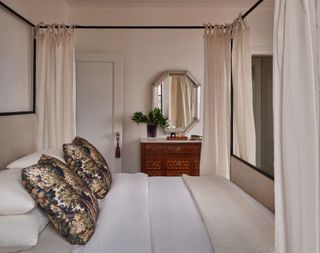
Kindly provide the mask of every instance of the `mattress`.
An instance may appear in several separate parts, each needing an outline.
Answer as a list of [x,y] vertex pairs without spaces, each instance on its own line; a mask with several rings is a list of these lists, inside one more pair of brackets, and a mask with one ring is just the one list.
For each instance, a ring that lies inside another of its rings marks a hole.
[[[204,198],[214,194],[211,190],[208,183],[203,181],[189,182],[189,187],[195,187],[189,190],[181,177],[148,177],[143,173],[135,174],[113,174],[113,185],[110,191],[101,203],[101,210],[98,220],[95,233],[87,244],[83,246],[72,246],[64,240],[54,231],[50,225],[41,233],[37,246],[25,252],[32,253],[56,253],[103,253],[107,252],[118,253],[158,253],[162,252],[179,253],[215,253],[220,252],[223,247],[218,243],[212,247],[212,234],[221,238],[220,231],[214,232],[217,228],[224,232],[220,225],[226,222],[223,221],[212,226],[212,221],[216,221],[221,218],[221,208],[217,208],[220,216],[211,218],[212,210],[208,213],[201,203],[197,203],[196,195],[203,190],[207,191]],[[232,188],[234,193],[246,203],[247,211],[256,213],[262,216],[267,220],[266,224],[273,224],[273,215],[240,189],[228,181],[222,182]],[[232,242],[225,233],[223,238],[229,241],[230,247],[227,248],[233,250]],[[258,247],[256,251],[247,251],[260,253]],[[221,201],[218,195],[216,201]],[[256,243],[253,238],[252,246]],[[209,207],[213,204],[210,200]],[[229,221],[228,226],[233,226]],[[242,231],[243,235],[247,231]],[[194,179],[191,177],[189,181]],[[193,177],[196,179],[201,177]]]
[[37,246],[25,252],[30,253],[57,253],[103,253],[107,252],[118,253],[161,253],[165,252],[176,253],[213,253],[212,247],[200,215],[197,210],[192,198],[181,177],[152,177],[148,178],[147,175],[141,173],[133,174],[126,174],[122,173],[113,175],[113,184],[111,189],[104,200],[100,203],[101,209],[97,224],[95,233],[87,244],[83,246],[76,245],[72,246],[59,236],[55,230],[49,225],[40,235],[39,242]]

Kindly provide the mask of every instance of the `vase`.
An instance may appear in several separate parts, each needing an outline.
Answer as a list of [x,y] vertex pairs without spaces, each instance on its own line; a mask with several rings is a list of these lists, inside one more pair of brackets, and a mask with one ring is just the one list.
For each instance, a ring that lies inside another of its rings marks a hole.
[[153,125],[147,125],[147,137],[155,138],[157,134],[157,126]]

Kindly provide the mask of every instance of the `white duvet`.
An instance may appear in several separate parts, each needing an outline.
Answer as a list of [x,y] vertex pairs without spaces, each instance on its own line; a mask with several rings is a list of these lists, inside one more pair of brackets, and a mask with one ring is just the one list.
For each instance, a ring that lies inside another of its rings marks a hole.
[[110,191],[104,199],[97,224],[95,233],[87,244],[83,246],[74,246],[72,253],[148,253],[152,252],[151,237],[149,204],[148,177],[144,174],[139,173],[137,174],[117,174],[113,175],[113,184]]
[[47,229],[40,236],[39,244],[27,253],[71,253],[121,253],[214,253],[262,253],[273,252],[274,247],[273,230],[273,225],[262,210],[256,207],[257,201],[248,201],[245,193],[228,181],[221,179],[215,180],[209,177],[184,177],[186,185],[180,177],[147,177],[145,174],[113,174],[113,186],[101,204],[101,210],[94,235],[86,245],[72,247],[67,243],[52,229]]
[[149,184],[150,205],[151,227],[153,253],[212,253],[213,251],[210,241],[200,215],[192,199],[192,198],[181,177],[149,177]]
[[95,233],[87,244],[83,246],[75,246],[72,253],[188,253],[212,253],[213,251],[203,223],[190,194],[181,177],[154,177],[148,178],[145,174],[139,173],[137,174],[117,174],[113,175],[113,185],[103,202]]

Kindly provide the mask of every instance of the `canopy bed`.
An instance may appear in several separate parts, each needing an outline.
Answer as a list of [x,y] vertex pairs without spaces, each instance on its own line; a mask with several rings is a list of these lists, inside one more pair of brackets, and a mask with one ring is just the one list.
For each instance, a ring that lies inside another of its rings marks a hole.
[[[37,110],[40,127],[38,138],[38,148],[41,147],[40,151],[13,162],[7,166],[10,177],[18,185],[17,175],[22,175],[24,185],[38,205],[46,212],[48,218],[54,226],[68,241],[78,245],[73,246],[57,235],[51,224],[44,228],[47,221],[41,212],[37,212],[39,207],[31,206],[29,212],[10,214],[9,218],[15,219],[15,215],[27,216],[32,214],[35,222],[41,222],[34,236],[23,245],[16,241],[10,242],[17,245],[8,245],[8,240],[0,237],[1,250],[8,252],[20,249],[24,252],[60,252],[86,253],[113,252],[173,252],[258,253],[274,253],[274,227],[273,214],[230,181],[219,176],[229,177],[229,141],[224,142],[224,154],[220,156],[223,163],[201,165],[204,176],[192,177],[185,175],[181,177],[149,177],[145,174],[113,174],[111,187],[111,174],[108,169],[109,184],[105,193],[96,200],[83,200],[78,193],[79,201],[65,199],[77,206],[70,211],[67,204],[62,203],[62,207],[53,205],[59,196],[60,184],[53,184],[57,195],[47,203],[36,198],[44,195],[34,189],[42,190],[43,184],[52,182],[39,179],[42,170],[52,174],[57,178],[63,177],[65,191],[76,192],[69,180],[71,176],[65,178],[69,167],[85,167],[90,162],[94,163],[100,156],[91,156],[91,148],[77,146],[70,154],[66,154],[65,147],[74,144],[79,137],[75,138],[71,144],[64,144],[74,136],[75,112],[73,100],[75,80],[72,71],[63,77],[70,85],[63,90],[70,98],[63,96],[61,104],[65,103],[69,106],[66,115],[70,116],[64,126],[57,126],[58,131],[65,132],[62,139],[62,134],[55,138],[45,126],[50,125],[45,113],[51,110],[50,106]],[[42,73],[44,66],[51,66],[52,62],[43,59],[48,49],[43,41],[53,39],[43,31],[47,29],[63,31],[60,38],[68,40],[63,51],[67,51],[67,60],[62,68],[74,69],[73,29],[205,29],[205,36],[209,38],[217,32],[227,32],[227,42],[224,46],[227,56],[231,56],[231,29],[241,29],[244,18],[264,0],[259,0],[243,15],[233,25],[211,26],[211,24],[203,26],[89,26],[77,25],[73,26],[57,25],[48,26],[41,24],[35,27],[38,50],[37,66],[40,73],[40,83],[46,83],[46,76]],[[165,74],[172,79],[180,79],[179,75],[186,76],[188,82],[192,84],[193,104],[186,111],[188,122],[182,122],[169,111],[173,127],[183,128],[184,132],[199,120],[199,85],[190,73],[173,71]],[[57,206],[72,212],[84,209],[89,213],[87,223],[95,221],[94,227],[89,231],[80,226],[76,228],[71,227],[67,232],[74,231],[76,239],[69,237],[54,214],[61,211]],[[79,171],[78,176],[82,178],[94,195],[94,191],[102,177],[97,179],[93,176],[85,181],[86,173]],[[43,102],[47,85],[40,85],[36,96],[38,104]],[[220,100],[215,93],[217,99],[215,103],[228,101],[230,87],[227,83]],[[203,143],[206,157],[201,159],[210,161],[211,156],[209,152],[212,146],[205,139]],[[2,214],[1,220],[10,233],[18,228],[11,227]],[[217,131],[219,139],[229,135],[230,130],[227,126],[222,132]],[[64,157],[61,157],[61,150],[43,150],[48,147],[60,147],[63,145]],[[80,161],[76,154],[79,147],[85,155],[85,160]],[[193,163],[199,163],[199,152],[193,154]],[[55,159],[55,165],[43,165],[46,160]],[[216,171],[218,176],[208,175],[208,170]],[[2,6],[15,15],[17,14],[1,2]],[[226,74],[231,70],[231,65],[226,63]],[[193,174],[197,176],[199,164],[193,170]],[[62,163],[61,168],[57,169],[56,163]],[[231,81],[231,75],[226,78],[225,82]],[[212,94],[205,89],[207,97]],[[225,117],[223,124],[229,124]],[[178,171],[178,176],[186,171]],[[195,149],[199,149],[199,143],[192,143],[197,144]],[[10,128],[3,131],[15,131]],[[87,241],[89,232],[91,239]],[[27,148],[24,153],[30,153]],[[38,240],[37,235],[42,231]],[[66,117],[63,113],[59,117]],[[68,198],[62,194],[61,198]],[[86,208],[92,204],[93,208]],[[82,233],[75,233],[79,229]],[[62,52],[56,51],[57,55]],[[229,110],[227,105],[224,109]],[[53,82],[54,78],[48,81]]]

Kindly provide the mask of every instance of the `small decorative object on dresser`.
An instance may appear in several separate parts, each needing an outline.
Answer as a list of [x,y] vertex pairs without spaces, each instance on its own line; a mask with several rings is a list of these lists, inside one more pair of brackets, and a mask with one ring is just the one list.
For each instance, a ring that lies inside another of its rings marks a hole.
[[200,154],[201,148],[201,141],[170,141],[163,139],[156,139],[152,140],[148,139],[141,139],[141,171],[151,176],[180,176],[184,174],[195,176],[199,175]]

